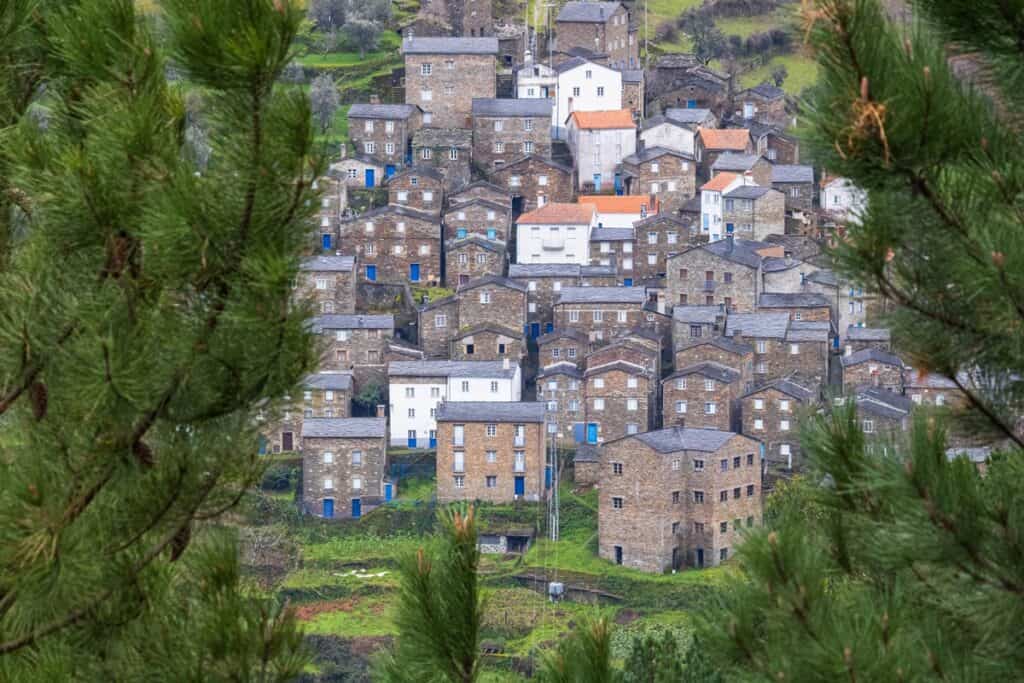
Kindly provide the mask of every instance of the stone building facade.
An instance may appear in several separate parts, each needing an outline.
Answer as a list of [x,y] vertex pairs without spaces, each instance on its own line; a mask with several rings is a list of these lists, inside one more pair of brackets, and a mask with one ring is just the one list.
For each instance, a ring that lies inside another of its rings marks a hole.
[[415,164],[433,167],[444,176],[446,191],[450,192],[470,183],[473,163],[472,152],[472,131],[467,128],[425,128],[416,132],[413,137],[413,156]]
[[586,334],[594,348],[614,340],[619,336],[636,328],[646,328],[657,334],[666,342],[671,336],[671,321],[669,317],[648,308],[646,291],[641,287],[564,287],[554,306],[554,326],[558,329],[575,329]]
[[470,198],[456,203],[450,202],[447,210],[444,214],[444,236],[445,244],[474,235],[493,241],[508,243],[510,238],[511,218],[511,206],[502,204],[483,198]]
[[708,361],[680,368],[662,381],[662,405],[663,423],[666,427],[675,425],[679,426],[736,431],[739,426],[739,410],[738,399],[744,388],[740,370],[717,363]]
[[447,358],[450,351],[450,341],[459,328],[458,317],[459,301],[456,295],[432,301],[420,307],[417,316],[417,325],[420,347],[428,359],[442,359]]
[[312,418],[304,421],[302,432],[303,450],[303,508],[306,513],[328,518],[341,517],[356,518],[385,501],[386,445],[386,418]]
[[754,382],[754,345],[738,342],[723,336],[685,341],[677,341],[674,353],[674,367],[681,368],[704,362],[713,362],[739,370],[744,388],[750,388]]
[[302,385],[303,393],[302,410],[304,419],[315,417],[338,418],[350,417],[351,403],[353,392],[353,374],[345,372],[322,372],[310,375],[305,378]]
[[607,227],[596,227],[591,232],[589,244],[590,264],[616,268],[620,275],[618,284],[625,284],[631,286],[634,280],[635,264],[634,254],[635,250],[635,234],[633,228]]
[[562,363],[570,363],[582,369],[584,359],[589,347],[589,341],[586,334],[573,329],[556,329],[537,338],[538,354],[538,366],[542,369]]
[[[521,334],[526,324],[527,291],[525,287],[507,278],[496,276],[486,276],[462,285],[455,295],[431,302],[418,310],[418,326],[420,337],[420,346],[429,358],[449,358],[452,343],[464,330],[486,326],[496,326],[505,332]],[[501,358],[513,357],[511,348],[507,346]],[[502,342],[495,341],[495,354]],[[517,348],[525,348],[521,337]]]
[[495,361],[508,359],[517,364],[527,355],[522,328],[515,330],[489,323],[483,323],[462,328],[451,339],[449,357],[453,360]]
[[875,387],[898,393],[903,393],[903,381],[904,365],[902,360],[893,354],[873,349],[866,349],[848,355],[844,355],[841,360],[844,391],[849,392],[860,387]]
[[578,366],[572,362],[563,360],[543,367],[536,376],[537,401],[545,405],[548,423],[555,423],[554,437],[560,448],[570,448],[576,445],[583,420],[585,403],[583,376]]
[[510,264],[509,269],[509,278],[527,287],[528,293],[528,309],[527,313],[531,336],[536,337],[555,329],[554,320],[554,303],[560,296],[563,288],[580,286],[611,287],[617,283],[615,268],[610,266],[582,266],[578,264]]
[[473,161],[481,172],[488,173],[524,156],[535,155],[545,158],[551,157],[551,122],[552,100],[545,98],[519,99],[474,99],[472,105],[473,118],[472,123]]
[[557,17],[555,24],[556,45],[558,50],[564,53],[572,48],[581,48],[608,55],[608,66],[619,69],[635,69],[639,67],[639,44],[635,28],[631,26],[628,10],[619,2],[585,2],[572,0],[563,6]]
[[504,276],[508,258],[505,243],[500,241],[492,241],[476,235],[472,235],[463,239],[447,242],[445,263],[446,287],[455,288],[468,284],[471,280],[487,276]]
[[431,167],[419,165],[406,168],[387,180],[386,186],[388,190],[389,204],[412,209],[425,213],[440,214],[444,204],[445,194],[445,184],[443,175]]
[[366,384],[374,382],[385,384],[386,365],[384,358],[387,346],[394,335],[394,317],[390,315],[323,315],[312,318],[312,330],[321,339],[321,371],[351,372],[355,378],[356,392]]
[[545,407],[543,403],[503,402],[445,402],[437,410],[437,501],[442,504],[462,500],[476,500],[499,503],[516,500],[539,501],[545,497]]
[[411,142],[413,133],[422,126],[422,111],[418,106],[411,104],[357,104],[350,106],[348,113],[348,124],[349,138],[355,148],[357,154],[373,159],[393,173],[398,169],[406,166],[411,156]]
[[585,402],[584,415],[588,430],[587,441],[598,443],[617,439],[627,435],[648,431],[654,424],[656,413],[656,379],[654,374],[637,365],[621,361],[589,367],[584,373],[585,391]]
[[667,296],[673,305],[724,305],[729,312],[750,312],[755,311],[761,287],[761,258],[755,250],[756,246],[744,240],[723,240],[705,245],[691,248],[667,259]]
[[474,97],[494,98],[496,90],[496,57],[498,53],[498,40],[493,37],[428,37],[418,38],[410,34],[403,40],[402,48],[405,66],[405,103],[420,106],[423,113],[423,125],[441,128],[469,128],[471,124],[472,101]]
[[758,311],[786,312],[792,321],[830,322],[831,318],[831,303],[824,295],[817,293],[761,293],[758,302]]
[[652,573],[681,568],[715,566],[731,558],[742,537],[742,530],[762,524],[762,498],[758,442],[732,432],[674,427],[629,437],[601,446],[598,509],[599,556],[606,560]]
[[641,281],[656,278],[665,278],[667,273],[667,264],[669,256],[686,249],[691,237],[691,226],[668,212],[663,205],[663,211],[655,216],[634,223],[636,246],[634,261],[634,272]]
[[300,298],[311,300],[315,310],[322,314],[342,314],[355,312],[355,293],[356,267],[355,256],[315,256],[304,260],[300,266],[298,290]]
[[441,284],[441,229],[438,216],[395,205],[388,205],[342,222],[340,226],[340,235],[343,242],[353,248],[361,265],[360,281],[398,284]]
[[532,155],[511,161],[500,168],[490,171],[489,176],[492,181],[507,190],[513,198],[513,206],[518,212],[527,213],[549,203],[567,203],[572,201],[575,195],[575,173],[572,168],[537,155]]
[[698,340],[722,335],[725,329],[726,313],[724,306],[677,305],[673,309],[673,331],[672,335],[674,348],[679,348],[684,344]]
[[785,196],[780,192],[767,187],[752,185],[745,185],[732,190],[724,194],[722,220],[727,234],[732,234],[741,239],[761,241],[772,234],[785,234]]
[[450,205],[460,204],[475,199],[483,199],[510,209],[512,204],[510,194],[505,189],[485,180],[477,180],[461,188],[449,195]]
[[866,349],[874,349],[886,352],[891,352],[892,348],[891,331],[886,328],[874,328],[851,326],[846,329],[844,352],[848,355]]
[[621,108],[630,110],[638,121],[644,119],[646,108],[645,72],[642,68],[622,70],[622,91]]
[[662,213],[673,214],[689,199],[696,194],[696,165],[692,157],[681,152],[662,147],[641,148],[634,154],[622,159],[622,170],[628,194],[649,195],[656,196]]
[[746,393],[740,398],[742,423],[741,433],[762,442],[764,449],[764,471],[767,482],[802,471],[803,465],[800,448],[799,421],[816,402],[817,392],[787,380],[777,380]]
[[828,382],[830,324],[826,322],[791,322],[787,312],[733,314],[727,319],[726,335],[736,342],[754,345],[754,377],[756,383],[764,383],[775,379],[790,378],[802,385],[815,389]]
[[806,165],[782,164],[776,164],[772,166],[771,181],[771,187],[785,194],[785,204],[788,211],[797,210],[807,212],[811,211],[816,205],[816,186],[814,182],[814,168]]

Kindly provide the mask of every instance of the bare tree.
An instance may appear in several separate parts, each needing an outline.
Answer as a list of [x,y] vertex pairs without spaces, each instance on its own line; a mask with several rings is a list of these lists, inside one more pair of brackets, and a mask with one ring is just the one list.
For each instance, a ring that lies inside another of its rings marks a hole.
[[340,105],[340,98],[337,87],[330,75],[325,73],[318,76],[312,81],[310,95],[312,111],[322,134],[326,134],[333,122],[334,116]]

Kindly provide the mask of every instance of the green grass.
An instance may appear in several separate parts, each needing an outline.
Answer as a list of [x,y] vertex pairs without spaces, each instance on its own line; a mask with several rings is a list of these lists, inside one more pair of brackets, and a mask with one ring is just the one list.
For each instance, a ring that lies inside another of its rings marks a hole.
[[391,635],[395,634],[396,630],[391,618],[391,607],[389,597],[358,597],[341,601],[344,606],[336,610],[319,614],[303,624],[306,633],[344,637],[362,637]]
[[417,304],[421,301],[424,294],[427,294],[431,302],[450,296],[454,295],[454,290],[442,287],[423,287],[417,286],[412,288],[412,293]]
[[765,32],[775,28],[785,28],[792,22],[793,16],[791,10],[787,8],[781,8],[770,13],[747,17],[732,17],[715,19],[716,26],[726,35],[738,35],[745,38],[754,33]]
[[412,502],[416,501],[427,502],[433,499],[436,491],[436,480],[431,477],[408,477],[399,481],[398,490],[398,496],[397,500],[401,502]]
[[779,64],[785,65],[788,75],[782,86],[785,91],[792,95],[797,95],[805,88],[814,84],[817,78],[817,63],[811,59],[797,54],[773,57],[768,64],[742,75],[740,80],[742,87],[750,87],[769,79],[773,68]]
[[393,561],[406,551],[415,550],[429,540],[410,535],[376,536],[355,535],[332,538],[325,542],[306,545],[302,550],[303,559],[307,561],[349,563],[356,562]]

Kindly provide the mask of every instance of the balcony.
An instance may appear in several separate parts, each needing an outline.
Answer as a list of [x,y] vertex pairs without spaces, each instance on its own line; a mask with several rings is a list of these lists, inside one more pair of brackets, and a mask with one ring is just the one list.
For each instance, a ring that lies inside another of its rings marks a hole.
[[704,281],[702,287],[702,291],[709,292],[714,292],[717,285],[716,281],[711,280],[709,281]]
[[542,238],[542,249],[547,250],[562,250],[565,246],[565,238],[561,236],[547,236]]

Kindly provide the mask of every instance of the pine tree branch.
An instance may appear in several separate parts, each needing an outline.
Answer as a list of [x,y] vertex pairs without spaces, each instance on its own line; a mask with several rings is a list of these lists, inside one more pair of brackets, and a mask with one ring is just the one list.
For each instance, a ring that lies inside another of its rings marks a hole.
[[958,388],[967,398],[971,405],[981,412],[996,428],[1015,443],[1019,448],[1024,449],[1024,439],[1012,426],[1008,424],[992,409],[990,405],[974,392],[967,387],[954,372],[949,375]]
[[[0,398],[0,415],[3,415],[34,382],[45,366],[44,359],[38,359],[25,368],[20,382]],[[77,329],[77,323],[72,323],[55,341],[55,347],[60,348],[72,336]]]

